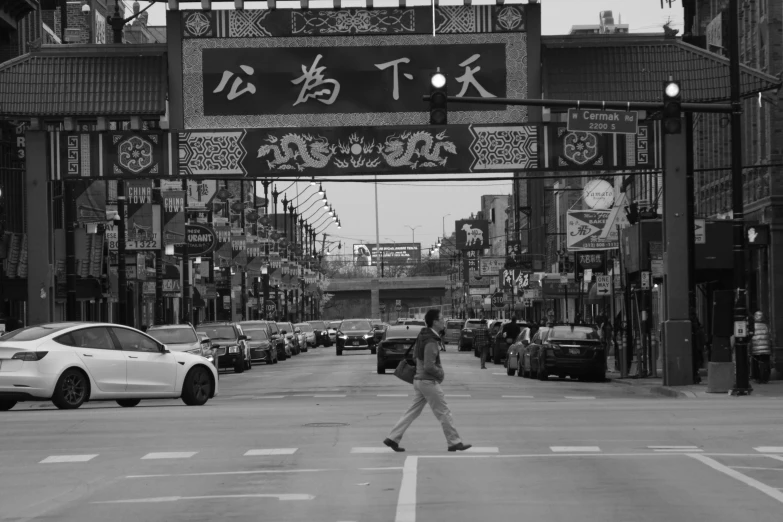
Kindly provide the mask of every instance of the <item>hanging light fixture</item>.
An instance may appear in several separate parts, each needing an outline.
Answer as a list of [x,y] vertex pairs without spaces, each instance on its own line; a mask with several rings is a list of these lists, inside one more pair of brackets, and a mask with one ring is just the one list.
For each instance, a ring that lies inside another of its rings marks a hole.
[[323,188],[321,183],[319,183],[319,187],[318,192],[319,196],[323,196],[325,193],[324,189]]
[[314,177],[311,177],[310,186],[315,186],[316,184],[315,179],[314,181]]

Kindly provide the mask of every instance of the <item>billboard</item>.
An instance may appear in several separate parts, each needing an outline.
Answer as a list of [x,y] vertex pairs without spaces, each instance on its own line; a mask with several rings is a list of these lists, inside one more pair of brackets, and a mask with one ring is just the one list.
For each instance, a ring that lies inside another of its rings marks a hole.
[[373,266],[373,257],[369,246],[364,244],[354,244],[353,247],[353,261],[356,266]]
[[489,235],[489,222],[485,220],[469,219],[471,220],[459,220],[455,222],[456,246],[457,250],[483,250],[489,247],[491,243]]
[[355,266],[378,266],[381,262],[386,266],[398,266],[419,264],[421,259],[421,243],[382,243],[378,244],[357,244],[353,245],[353,258]]

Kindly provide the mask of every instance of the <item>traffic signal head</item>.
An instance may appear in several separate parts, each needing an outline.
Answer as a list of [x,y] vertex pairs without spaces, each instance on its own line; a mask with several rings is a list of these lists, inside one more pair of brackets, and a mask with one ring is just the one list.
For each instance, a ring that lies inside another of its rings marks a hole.
[[447,80],[445,75],[439,69],[431,76],[430,93],[430,124],[435,125],[443,125],[447,124]]
[[664,134],[680,134],[682,130],[681,109],[681,95],[679,82],[671,80],[664,83],[664,89],[663,126]]

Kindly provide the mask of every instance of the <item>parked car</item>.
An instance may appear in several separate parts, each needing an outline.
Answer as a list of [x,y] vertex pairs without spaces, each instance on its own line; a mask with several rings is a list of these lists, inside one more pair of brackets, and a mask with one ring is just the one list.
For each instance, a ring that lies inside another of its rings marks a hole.
[[241,373],[252,368],[252,363],[246,343],[246,337],[238,323],[228,322],[213,322],[211,323],[203,323],[196,327],[196,331],[206,333],[210,338],[216,348],[215,354],[218,360],[218,368],[233,368],[235,373]]
[[272,330],[269,322],[265,321],[244,321],[239,323],[247,337],[247,344],[250,354],[251,361],[255,362],[259,362],[263,361],[267,364],[276,364],[278,361],[277,342],[272,339]]
[[[414,325],[393,325],[385,330],[384,335],[377,348],[377,374],[384,374],[387,369],[395,369],[404,358],[406,352],[415,341],[421,329]],[[408,355],[409,362],[414,365],[414,354],[412,350]]]
[[295,356],[301,352],[301,348],[299,344],[299,340],[294,327],[292,323],[288,322],[278,322],[277,325],[285,339],[290,349],[291,354]]
[[376,353],[376,347],[374,339],[374,331],[369,321],[365,319],[342,320],[337,335],[336,355],[342,355],[343,350],[364,350],[369,349],[372,355]]
[[330,337],[327,324],[323,321],[309,321],[309,323],[313,328],[315,333],[316,339],[316,346],[322,346],[327,347],[332,345],[334,343]]
[[486,327],[487,321],[484,319],[467,319],[463,325],[458,343],[458,351],[473,349],[473,331],[480,327]]
[[[522,327],[520,334],[513,340],[513,344],[508,349],[505,366],[507,370],[507,375],[512,376],[516,373],[521,366],[521,359],[523,351],[530,343],[533,334],[531,326],[525,325],[521,325]],[[522,376],[522,372],[520,372],[520,376]]]
[[[494,364],[499,364],[502,362],[507,361],[508,356],[508,352],[511,346],[515,341],[516,338],[512,339],[509,339],[503,336],[503,327],[511,322],[507,320],[500,322],[501,326],[499,332],[492,341],[491,356]],[[524,323],[517,323],[520,329],[528,328],[528,325]],[[513,373],[509,373],[509,375],[513,375]]]
[[217,370],[200,355],[181,351],[173,351],[152,337],[133,328],[114,324],[75,322],[61,322],[36,325],[12,331],[0,338],[0,411],[7,411],[19,402],[51,400],[59,409],[77,409],[86,401],[113,400],[123,407],[135,407],[141,400],[181,398],[186,405],[202,405],[218,394]]
[[460,340],[460,334],[463,327],[464,322],[463,320],[447,319],[445,327],[445,335],[443,339],[445,345],[446,344],[451,343],[458,344]]
[[202,341],[191,324],[155,325],[149,326],[146,333],[167,346],[170,351],[181,351],[202,356],[214,364],[214,359],[211,348],[211,343],[209,339]]
[[278,361],[283,361],[291,357],[290,347],[289,347],[276,322],[272,321],[266,321],[272,334],[272,339],[276,346],[277,350]]
[[606,359],[603,346],[597,328],[590,326],[556,325],[548,328],[542,328],[533,336],[530,346],[530,354],[525,362],[526,366],[522,371],[531,377],[535,376],[540,380],[547,380],[549,375],[556,375],[561,378],[569,377],[587,380],[604,381],[606,369]]
[[298,323],[294,325],[303,335],[306,348],[311,347],[315,348],[317,346],[315,330],[313,328],[309,323]]
[[419,326],[423,327],[426,326],[426,322],[424,320],[414,319],[407,319],[403,321],[404,326],[405,325],[415,326]]

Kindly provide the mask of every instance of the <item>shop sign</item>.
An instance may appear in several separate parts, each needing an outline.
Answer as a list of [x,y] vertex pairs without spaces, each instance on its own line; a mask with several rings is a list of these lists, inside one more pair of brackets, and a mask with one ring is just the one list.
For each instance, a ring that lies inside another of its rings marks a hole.
[[147,281],[143,282],[143,295],[150,295],[154,296],[156,293],[156,282],[154,281]]
[[[186,239],[188,246],[188,256],[192,258],[202,256],[206,256],[212,252],[216,246],[217,240],[214,232],[211,227],[199,224],[187,224],[185,228],[186,234]],[[174,250],[179,255],[184,254],[184,249],[180,246]]]
[[612,223],[610,219],[611,210],[584,210],[582,211],[567,211],[567,247],[569,251],[594,250],[609,250],[619,248],[617,229],[611,227]]

